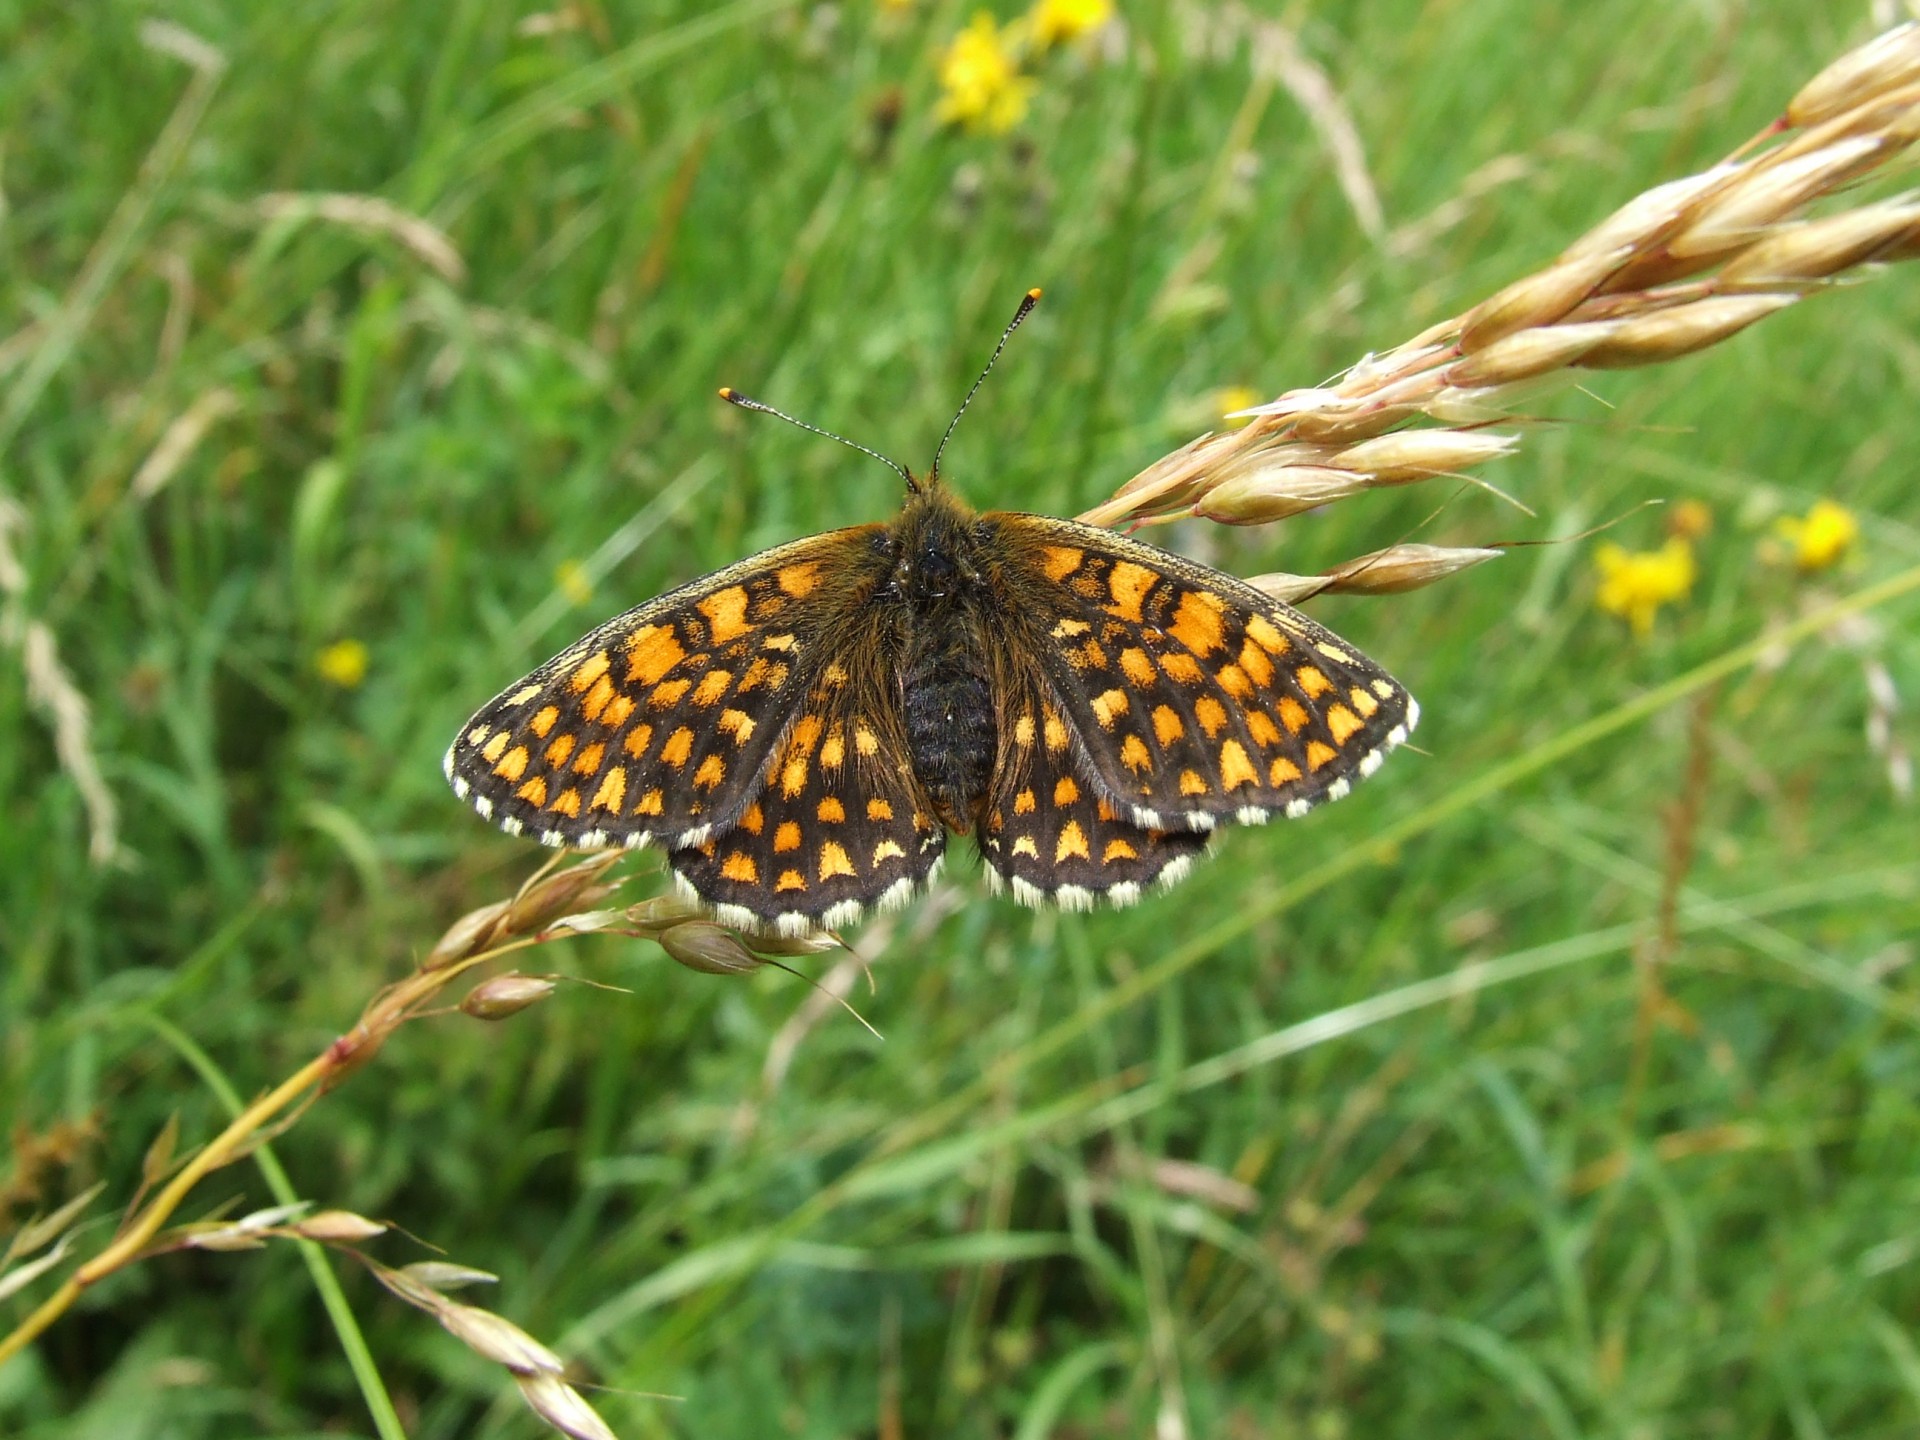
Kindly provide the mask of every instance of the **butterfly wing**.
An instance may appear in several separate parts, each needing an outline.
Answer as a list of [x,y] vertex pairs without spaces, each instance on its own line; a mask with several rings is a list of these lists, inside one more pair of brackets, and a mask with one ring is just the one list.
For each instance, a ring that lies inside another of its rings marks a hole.
[[457,793],[507,832],[585,849],[660,841],[684,845],[737,820],[754,798],[826,661],[827,638],[859,610],[881,577],[872,542],[884,527],[869,525],[822,534],[760,553],[614,618],[483,706],[461,730],[445,757],[446,775]]
[[1417,723],[1418,704],[1390,675],[1326,628],[1232,577],[1126,537],[1065,520],[998,512],[981,517],[994,531],[1022,645],[1032,652],[1090,779],[1138,825],[1149,828],[1205,830],[1227,819],[1256,824],[1276,811],[1292,817],[1346,794],[1355,780],[1371,774]]
[[838,633],[833,660],[821,669],[782,745],[765,766],[762,788],[733,825],[667,857],[678,880],[727,924],[796,934],[848,924],[870,908],[890,908],[905,902],[932,877],[944,850],[947,835],[914,775],[896,700],[898,681],[888,665],[888,652],[872,625],[853,623]]
[[988,867],[989,881],[1003,880],[1023,904],[1085,908],[1098,898],[1118,904],[1132,903],[1151,883],[1170,884],[1182,876],[1209,840],[1206,833],[1186,828],[1168,830],[1138,825],[1085,778],[1062,713],[1046,698],[1044,682],[1011,680],[998,765],[977,828],[977,840]]

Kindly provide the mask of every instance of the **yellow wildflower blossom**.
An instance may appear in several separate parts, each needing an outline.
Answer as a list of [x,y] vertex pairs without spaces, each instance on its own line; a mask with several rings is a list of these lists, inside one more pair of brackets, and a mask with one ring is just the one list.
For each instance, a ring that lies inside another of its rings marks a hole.
[[1114,12],[1113,0],[1039,0],[1029,16],[1035,45],[1043,49],[1054,44],[1069,41],[1102,27],[1112,19]]
[[1660,606],[1682,600],[1689,594],[1697,574],[1691,546],[1683,537],[1671,537],[1658,551],[1630,552],[1613,542],[1600,545],[1594,556],[1600,579],[1595,601],[1602,610],[1628,620],[1637,635],[1649,633]]
[[592,585],[582,564],[576,560],[569,559],[561,562],[555,569],[555,584],[569,602],[575,605],[584,605],[591,600],[593,593]]
[[1228,385],[1216,390],[1211,398],[1216,421],[1236,427],[1249,423],[1249,417],[1239,416],[1235,413],[1263,403],[1261,395],[1250,386],[1242,385]]
[[1829,568],[1842,558],[1858,537],[1859,525],[1852,512],[1832,501],[1824,498],[1815,502],[1804,517],[1783,517],[1775,523],[1776,532],[1792,546],[1796,565],[1803,572],[1809,573]]
[[315,668],[323,679],[343,689],[357,688],[363,681],[368,669],[368,650],[364,643],[356,639],[343,639],[323,648],[316,656]]
[[943,94],[936,116],[944,123],[962,123],[973,129],[1002,134],[1021,122],[1027,111],[1036,82],[1019,74],[1017,56],[1019,36],[1016,25],[1001,28],[990,15],[982,13],[950,43],[939,63],[939,81]]

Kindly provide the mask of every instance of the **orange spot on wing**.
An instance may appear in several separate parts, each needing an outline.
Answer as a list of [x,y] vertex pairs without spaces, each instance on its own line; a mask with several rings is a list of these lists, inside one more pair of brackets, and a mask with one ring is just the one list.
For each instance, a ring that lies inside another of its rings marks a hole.
[[598,720],[615,695],[613,686],[608,677],[602,674],[582,701],[582,709],[588,720]]
[[570,687],[576,692],[583,692],[604,676],[610,667],[610,658],[605,650],[596,653],[573,670],[569,680]]
[[1098,723],[1105,729],[1111,729],[1118,717],[1128,713],[1129,701],[1126,692],[1118,689],[1110,689],[1093,698],[1091,705]]
[[1057,583],[1064,580],[1078,568],[1085,552],[1077,548],[1049,546],[1043,549],[1041,558],[1042,568],[1048,579]]
[[869,820],[878,821],[891,821],[893,817],[893,811],[891,805],[885,799],[870,799],[867,805],[866,813]]
[[1185,733],[1184,724],[1178,714],[1170,707],[1163,704],[1155,708],[1152,715],[1156,738],[1163,747],[1182,737]]
[[1036,809],[1037,801],[1033,789],[1024,789],[1017,794],[1014,807],[1016,815],[1032,813]]
[[1119,658],[1121,668],[1129,680],[1140,686],[1152,685],[1158,676],[1155,668],[1144,650],[1137,647],[1130,647],[1121,651]]
[[1173,637],[1197,655],[1204,656],[1221,647],[1223,642],[1222,611],[1225,603],[1208,591],[1192,591],[1183,595],[1176,609],[1173,622],[1168,628]]
[[1062,830],[1056,846],[1055,864],[1060,863],[1070,857],[1090,859],[1090,852],[1087,838],[1078,822],[1070,820]]
[[828,797],[821,800],[816,807],[816,815],[821,822],[838,823],[845,820],[845,811],[840,799]]
[[558,719],[559,712],[557,707],[549,705],[537,712],[529,721],[529,728],[540,738],[545,739]]
[[879,743],[876,734],[864,724],[855,724],[854,735],[856,750],[862,757],[870,757],[877,753]]
[[711,630],[711,645],[721,645],[745,633],[750,627],[745,617],[748,604],[748,594],[742,586],[730,586],[699,601],[696,607],[707,620]]
[[1112,863],[1118,860],[1134,860],[1138,858],[1138,852],[1127,840],[1115,838],[1107,842],[1103,852],[1103,863]]
[[1205,778],[1195,770],[1187,769],[1182,772],[1179,783],[1180,792],[1184,795],[1192,796],[1206,794],[1210,788]]
[[731,672],[724,670],[712,670],[701,679],[693,697],[695,704],[702,706],[709,706],[717,702],[725,693],[733,678]]
[[1033,717],[1030,712],[1017,717],[1014,728],[1014,739],[1016,744],[1023,748],[1030,747],[1034,741],[1035,729]]
[[785,892],[791,890],[805,892],[807,885],[797,869],[788,869],[781,873],[776,883],[776,892]]
[[1253,685],[1246,673],[1238,665],[1228,665],[1219,670],[1216,675],[1217,682],[1229,694],[1240,700],[1245,700],[1253,694]]
[[596,742],[584,748],[574,762],[573,768],[576,773],[591,774],[597,771],[601,765],[604,753],[604,743]]
[[1255,685],[1263,688],[1271,684],[1275,671],[1273,664],[1265,651],[1251,641],[1242,644],[1239,659],[1239,666],[1249,677]]
[[1194,704],[1195,715],[1209,739],[1214,736],[1226,725],[1228,716],[1225,707],[1210,696],[1201,696]]
[[635,804],[633,813],[639,815],[661,815],[663,807],[663,792],[658,788],[647,791]]
[[836,769],[843,764],[845,750],[843,729],[840,724],[836,723],[821,746],[819,760],[823,767],[829,769]]
[[1308,742],[1306,749],[1309,770],[1316,771],[1336,758],[1337,752],[1331,747],[1318,740]]
[[1142,738],[1137,735],[1128,735],[1122,743],[1120,754],[1123,764],[1130,770],[1136,772],[1150,770],[1152,766],[1151,754]]
[[599,718],[601,723],[612,729],[617,729],[623,726],[631,715],[636,705],[630,696],[622,693],[615,695]]
[[1055,785],[1053,800],[1056,805],[1064,806],[1076,802],[1080,795],[1079,787],[1073,777],[1062,777]]
[[784,821],[777,827],[774,840],[774,853],[784,853],[798,849],[801,842],[801,833],[798,824],[792,821]]
[[576,746],[576,737],[570,733],[559,735],[546,749],[543,757],[548,767],[557,769],[564,765]]
[[737,851],[730,854],[722,864],[721,871],[723,878],[742,884],[754,884],[758,877],[757,866],[752,857]]
[[1364,728],[1364,722],[1344,705],[1334,704],[1326,713],[1325,718],[1328,729],[1337,744],[1344,744],[1349,737]]
[[892,858],[905,858],[905,852],[900,845],[891,839],[884,839],[876,845],[873,854],[872,861],[876,867],[886,860]]
[[1243,716],[1251,738],[1258,744],[1264,746],[1276,743],[1280,738],[1280,732],[1273,722],[1263,711],[1249,711]]
[[777,573],[777,582],[782,591],[798,599],[805,599],[818,586],[820,566],[818,562],[804,562],[783,567]]
[[624,799],[626,783],[626,772],[621,766],[613,766],[603,778],[590,803],[590,808],[601,808],[618,815]]
[[1277,787],[1301,778],[1301,772],[1296,764],[1288,758],[1278,757],[1271,762],[1269,773],[1269,784]]
[[1241,785],[1258,785],[1258,773],[1239,742],[1231,739],[1222,744],[1220,756],[1222,787],[1229,792]]
[[674,731],[662,747],[661,757],[663,761],[676,769],[683,767],[690,755],[694,737],[691,728],[683,726]]
[[755,725],[751,717],[741,710],[729,708],[723,711],[717,723],[717,728],[724,733],[731,734],[736,744],[744,744],[754,731]]
[[724,759],[719,754],[708,754],[697,769],[694,778],[695,787],[711,790],[715,788],[724,780],[726,768]]
[[1254,615],[1247,621],[1246,634],[1257,644],[1271,654],[1278,655],[1286,653],[1290,646],[1286,637],[1265,616]]
[[1043,725],[1045,744],[1048,751],[1057,752],[1065,749],[1068,744],[1068,735],[1062,720],[1049,708],[1044,712]]
[[1311,665],[1303,665],[1294,670],[1294,678],[1306,696],[1311,699],[1325,693],[1333,688],[1332,683],[1321,670]]
[[1304,707],[1291,697],[1283,697],[1278,703],[1276,709],[1281,722],[1289,734],[1298,734],[1308,723],[1308,716]]
[[580,792],[574,788],[568,788],[555,797],[548,808],[553,811],[564,814],[572,818],[577,818],[580,810]]
[[1202,682],[1203,671],[1193,656],[1181,651],[1171,651],[1160,656],[1160,666],[1169,678],[1182,685],[1196,685]]
[[482,749],[483,756],[489,762],[498,762],[511,740],[510,732],[503,729],[493,735]]
[[641,724],[628,733],[621,747],[632,758],[639,759],[643,757],[649,745],[654,732],[651,725]]
[[510,782],[519,781],[526,768],[529,758],[527,749],[522,746],[515,746],[502,757],[494,769],[494,773]]
[[1379,709],[1378,701],[1362,687],[1355,686],[1350,690],[1349,695],[1354,707],[1362,717],[1371,718]]
[[1108,612],[1123,620],[1133,623],[1143,623],[1142,605],[1146,596],[1159,577],[1155,571],[1129,561],[1115,563],[1107,581],[1113,602],[1106,608]]
[[547,795],[547,787],[544,777],[536,776],[527,781],[516,792],[518,798],[525,800],[537,807],[545,803]]
[[845,849],[835,842],[825,842],[821,848],[817,877],[822,881],[838,876],[854,876],[856,872]]
[[1031,858],[1038,859],[1038,849],[1032,837],[1028,836],[1021,836],[1015,840],[1011,848],[1011,853],[1016,856],[1026,856]]
[[628,680],[647,686],[655,685],[687,654],[679,642],[673,626],[648,625],[637,631],[627,642]]
[[740,822],[740,827],[749,833],[757,836],[762,832],[764,825],[764,812],[760,804],[756,802],[750,806],[742,816]]

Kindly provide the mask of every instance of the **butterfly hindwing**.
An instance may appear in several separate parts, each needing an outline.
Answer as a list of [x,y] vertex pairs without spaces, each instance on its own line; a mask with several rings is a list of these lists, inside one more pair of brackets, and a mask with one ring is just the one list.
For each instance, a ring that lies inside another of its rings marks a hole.
[[983,524],[997,527],[1011,568],[1005,586],[1018,596],[1023,635],[1084,754],[1091,778],[1144,827],[1205,829],[1225,820],[1256,822],[1277,811],[1295,817],[1322,800],[1337,799],[1404,740],[1418,718],[1418,705],[1392,677],[1329,630],[1232,577],[1125,537],[1068,521],[1000,512],[982,516]]
[[481,708],[464,726],[446,756],[445,769],[457,793],[507,831],[585,849],[661,840],[682,843],[735,820],[745,811],[826,657],[822,637],[836,632],[870,564],[872,525],[820,534],[751,557],[612,619]]
[[1097,899],[1125,905],[1138,898],[1149,885],[1177,881],[1208,841],[1207,834],[1190,829],[1163,830],[1139,825],[1110,802],[1082,771],[1084,763],[1059,711],[1045,699],[1042,685],[1019,686],[1004,708],[1000,756],[976,836],[991,877],[1002,878],[1023,904],[1084,908]]
[[901,904],[929,880],[944,850],[946,835],[913,775],[881,659],[872,646],[858,646],[824,666],[780,748],[765,767],[763,787],[735,824],[668,856],[675,875],[726,923],[796,933],[848,924],[867,909]]

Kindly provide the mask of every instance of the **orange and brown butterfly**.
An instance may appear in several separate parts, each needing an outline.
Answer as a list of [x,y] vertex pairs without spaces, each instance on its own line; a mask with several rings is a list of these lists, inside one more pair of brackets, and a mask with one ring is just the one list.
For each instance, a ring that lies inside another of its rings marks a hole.
[[[1327,629],[1233,577],[1138,541],[1068,520],[1010,512],[975,513],[940,482],[937,456],[924,481],[897,465],[909,492],[895,519],[816,535],[753,556],[612,619],[488,703],[462,728],[445,760],[454,790],[507,832],[580,849],[661,844],[679,884],[731,926],[801,935],[903,903],[934,877],[951,832],[972,833],[993,881],[1027,904],[1127,903],[1184,873],[1218,824],[1299,816],[1371,774],[1416,725],[1418,705],[1390,675]],[[1024,301],[1001,345],[1039,296]],[[734,404],[769,409],[725,390]]]

